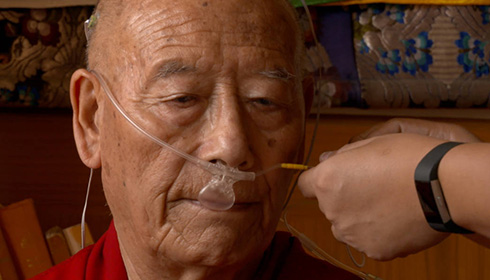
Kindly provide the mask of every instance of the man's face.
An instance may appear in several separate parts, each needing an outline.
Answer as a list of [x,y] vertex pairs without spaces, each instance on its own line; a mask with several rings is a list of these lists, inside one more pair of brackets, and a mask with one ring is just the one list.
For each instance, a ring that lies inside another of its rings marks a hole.
[[[124,9],[119,26],[114,31],[122,38],[120,43],[109,45],[114,61],[121,61],[111,69],[96,69],[107,77],[115,77],[107,80],[116,97],[128,113],[148,131],[175,147],[205,161],[220,162],[244,171],[257,172],[278,163],[297,161],[303,136],[304,102],[291,74],[297,75],[294,63],[296,41],[292,35],[294,20],[278,1],[226,0],[211,1],[180,0],[176,1],[134,1],[130,9]],[[122,118],[105,98],[100,110],[100,146],[104,189],[122,245],[126,251],[144,250],[162,260],[171,260],[181,263],[211,265],[221,265],[246,261],[261,254],[272,238],[290,180],[291,174],[279,169],[259,177],[253,182],[242,181],[235,184],[236,204],[228,211],[212,211],[201,206],[197,201],[198,193],[212,176],[207,171],[147,139]]]

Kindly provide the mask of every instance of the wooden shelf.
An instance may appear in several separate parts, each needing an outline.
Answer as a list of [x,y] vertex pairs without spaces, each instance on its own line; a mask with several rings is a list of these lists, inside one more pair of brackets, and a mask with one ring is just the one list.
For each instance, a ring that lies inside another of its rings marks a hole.
[[0,8],[52,8],[72,6],[91,6],[96,4],[98,0],[0,0]]

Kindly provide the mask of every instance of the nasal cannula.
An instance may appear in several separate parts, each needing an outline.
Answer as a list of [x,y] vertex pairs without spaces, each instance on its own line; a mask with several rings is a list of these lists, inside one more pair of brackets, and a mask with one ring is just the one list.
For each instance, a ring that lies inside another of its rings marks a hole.
[[241,171],[235,168],[224,165],[221,161],[214,163],[202,160],[175,148],[157,137],[146,131],[129,116],[116,99],[102,76],[95,71],[91,71],[93,75],[97,78],[104,91],[119,113],[135,128],[144,135],[159,145],[166,148],[187,160],[210,172],[213,176],[209,182],[200,191],[198,197],[198,201],[205,207],[212,210],[222,211],[230,209],[234,205],[235,199],[235,194],[232,186],[238,181],[254,181],[256,177],[264,174],[274,169],[278,168],[302,170],[306,170],[308,167],[300,164],[286,163],[275,165],[259,173]]

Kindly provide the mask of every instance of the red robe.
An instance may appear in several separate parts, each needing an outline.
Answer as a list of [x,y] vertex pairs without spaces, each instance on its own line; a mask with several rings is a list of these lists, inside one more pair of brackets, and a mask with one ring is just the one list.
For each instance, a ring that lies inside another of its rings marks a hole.
[[[265,253],[256,279],[333,279],[337,280],[350,279],[359,279],[359,278],[328,263],[312,257],[304,252],[299,241],[288,233],[284,232],[277,232],[270,246]],[[31,280],[42,280],[46,279],[55,280],[124,280],[128,279],[126,271],[121,255],[118,242],[117,234],[114,226],[112,222],[108,230],[95,244],[84,249],[69,259],[36,276]]]

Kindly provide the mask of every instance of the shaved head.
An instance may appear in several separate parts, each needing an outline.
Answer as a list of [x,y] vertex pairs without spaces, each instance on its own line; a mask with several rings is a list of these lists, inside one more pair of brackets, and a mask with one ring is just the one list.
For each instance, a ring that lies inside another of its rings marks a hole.
[[121,17],[125,8],[124,4],[125,0],[100,0],[96,6],[94,13],[96,17],[96,24],[93,25],[87,45],[87,64],[89,69],[95,69],[98,67],[106,67],[110,61],[106,61],[113,56],[109,56],[107,51],[108,47],[106,46],[114,45],[121,40],[119,36],[115,36],[114,32],[119,32],[121,27],[120,22],[125,20]]
[[[143,10],[146,5],[151,1],[146,0],[142,1],[126,0],[99,0],[94,12],[97,18],[97,22],[92,28],[91,35],[88,39],[87,50],[87,64],[89,69],[96,69],[101,68],[109,72],[120,73],[129,67],[131,62],[132,50],[121,48],[129,39],[127,30],[130,25],[134,23],[134,20],[130,20],[130,15],[134,15]],[[298,22],[298,17],[295,9],[288,0],[272,0],[279,9],[289,17],[288,24],[293,31],[296,44],[295,56],[296,72],[295,76],[299,83],[303,77],[302,68],[302,60],[304,53],[304,42],[303,33]],[[164,0],[161,5],[172,7],[172,1]],[[201,5],[209,5],[213,1],[197,1]],[[136,16],[137,20],[145,13]],[[115,78],[109,75],[109,79]]]

